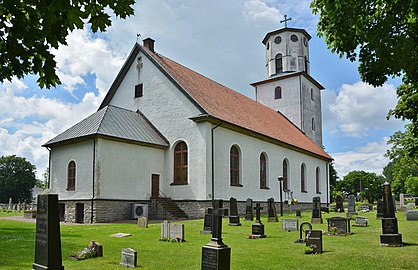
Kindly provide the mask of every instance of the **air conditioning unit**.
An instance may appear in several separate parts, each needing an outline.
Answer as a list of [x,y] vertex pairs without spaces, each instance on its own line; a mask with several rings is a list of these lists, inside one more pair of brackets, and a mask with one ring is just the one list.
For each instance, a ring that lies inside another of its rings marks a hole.
[[142,203],[144,204],[132,204],[132,218],[135,219],[139,218],[140,217],[147,217],[148,219],[148,204]]

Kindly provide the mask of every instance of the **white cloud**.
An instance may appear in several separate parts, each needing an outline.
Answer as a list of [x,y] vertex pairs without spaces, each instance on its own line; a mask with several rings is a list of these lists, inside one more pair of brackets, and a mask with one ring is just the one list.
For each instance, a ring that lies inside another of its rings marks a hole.
[[59,77],[62,82],[65,89],[72,92],[77,85],[86,83],[82,77],[91,74],[96,75],[96,86],[99,90],[100,96],[104,96],[110,85],[124,61],[124,56],[114,55],[108,46],[105,40],[93,36],[86,29],[82,30],[75,30],[68,35],[67,40],[68,46],[61,46],[57,49],[52,51],[57,62],[58,72]]
[[389,163],[389,159],[383,156],[389,148],[387,144],[388,138],[384,138],[380,141],[376,142],[371,142],[364,146],[345,152],[329,153],[334,158],[335,168],[337,172],[339,177],[342,178],[351,171],[356,170],[362,170],[368,172],[374,172],[377,174],[382,174],[382,169]]
[[259,22],[269,22],[278,25],[283,17],[283,16],[277,8],[268,6],[266,3],[260,0],[249,0],[244,3],[244,14],[247,19],[251,21],[256,23]]
[[[401,128],[403,122],[392,119],[388,121],[386,117],[389,110],[395,107],[397,101],[396,94],[396,90],[395,86],[386,84],[381,87],[376,87],[360,82],[351,85],[347,84],[343,84],[339,92],[335,97],[334,102],[332,94],[326,93],[325,99],[330,103],[324,103],[324,122],[331,127],[330,130],[341,132],[342,135],[358,137],[368,136],[374,130],[394,129]],[[337,122],[331,123],[333,121]]]

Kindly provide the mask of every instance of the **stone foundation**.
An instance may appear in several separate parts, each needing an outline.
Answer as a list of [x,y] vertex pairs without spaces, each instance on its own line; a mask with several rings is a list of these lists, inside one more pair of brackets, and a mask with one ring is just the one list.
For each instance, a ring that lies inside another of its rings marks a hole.
[[[83,204],[83,214],[82,223],[105,223],[132,219],[132,204],[144,203],[148,204],[148,217],[151,219],[171,219],[171,216],[158,207],[155,202],[146,200],[139,201],[107,200],[94,200],[93,205],[93,220],[92,217],[92,200],[79,200],[75,201],[60,201],[59,203],[64,205],[65,212],[63,221],[74,223],[76,222],[76,210],[77,204]],[[202,201],[183,201],[174,201],[187,215],[189,219],[197,219],[204,218],[205,209],[212,206],[212,200]],[[290,211],[294,213],[297,210],[307,210],[311,209],[312,205],[311,203],[301,203],[290,207],[286,204],[283,204],[283,212],[286,213]],[[237,201],[238,208],[238,212],[241,217],[245,216],[246,201]],[[261,207],[263,207],[262,213],[268,213],[268,205],[266,200],[261,202]],[[280,215],[280,202],[275,202],[277,215]],[[223,203],[224,208],[229,208],[229,200]],[[254,206],[257,201],[253,201],[253,206]]]

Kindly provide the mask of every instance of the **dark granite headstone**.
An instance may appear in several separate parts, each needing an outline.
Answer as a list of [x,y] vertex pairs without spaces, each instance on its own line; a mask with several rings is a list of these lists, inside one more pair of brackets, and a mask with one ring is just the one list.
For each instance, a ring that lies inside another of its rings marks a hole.
[[311,222],[314,223],[322,223],[321,203],[321,200],[319,196],[313,198],[312,211],[312,217]]
[[229,221],[229,225],[232,226],[241,226],[240,219],[238,212],[237,200],[235,198],[231,197],[230,200],[230,206]]
[[305,240],[306,238],[306,246],[310,247],[313,249],[313,253],[321,253],[323,252],[322,237],[322,231],[320,230],[307,230]]
[[395,216],[395,206],[393,202],[393,198],[390,185],[387,181],[383,185],[383,202],[384,206],[383,208],[382,229],[382,233],[380,236],[380,241],[381,245],[388,246],[402,246],[402,236],[398,232],[398,228],[397,219]]
[[256,203],[256,207],[254,208],[256,211],[256,220],[255,224],[252,224],[252,236],[257,236],[255,237],[263,238],[267,236],[264,233],[264,224],[262,224],[261,220],[261,216],[260,212],[263,208],[264,207],[260,207],[260,203]]
[[245,220],[251,220],[252,222],[253,218],[253,204],[252,199],[248,198],[246,204],[246,211]]
[[45,269],[58,270],[65,269],[62,265],[61,243],[60,236],[60,229],[58,207],[58,194],[46,194],[44,195],[38,195],[37,202],[36,234],[35,241],[35,257],[33,265],[33,270],[43,270]]
[[354,195],[349,195],[348,198],[348,207],[347,216],[351,217],[352,216],[357,214],[355,206],[356,202],[356,199]]
[[382,200],[379,200],[377,203],[377,214],[376,218],[379,219],[383,218],[383,211],[384,205]]
[[121,260],[120,264],[127,267],[131,268],[135,268],[137,265],[137,251],[131,248],[123,248],[121,252]]
[[203,227],[203,231],[200,231],[201,234],[208,234],[212,233],[212,224],[213,208],[207,208],[205,212],[204,223]]
[[336,206],[337,212],[345,213],[343,212],[345,212],[343,204],[343,197],[341,196],[337,196],[336,199]]
[[302,218],[301,217],[301,210],[297,209],[296,212],[296,217]]
[[328,231],[329,233],[341,235],[342,234],[347,235],[351,233],[350,228],[350,219],[344,217],[339,216],[335,217],[327,218],[328,226]]
[[278,222],[277,214],[274,201],[274,198],[270,198],[267,200],[268,206],[268,222]]
[[202,247],[202,260],[201,269],[204,270],[230,270],[230,263],[231,249],[227,245],[223,243],[222,238],[222,217],[228,215],[228,210],[222,208],[223,204],[222,200],[215,200],[214,205],[212,224],[212,235],[211,242],[206,245]]

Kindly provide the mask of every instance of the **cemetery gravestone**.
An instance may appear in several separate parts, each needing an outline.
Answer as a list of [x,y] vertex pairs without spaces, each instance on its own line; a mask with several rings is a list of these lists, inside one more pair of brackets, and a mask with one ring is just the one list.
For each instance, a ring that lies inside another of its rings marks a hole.
[[253,203],[252,199],[248,198],[246,204],[246,211],[245,220],[251,220],[252,222],[253,218]]
[[348,207],[347,216],[350,217],[357,214],[355,207],[356,200],[354,195],[349,195],[348,198]]
[[301,218],[301,210],[297,209],[296,212],[296,217]]
[[365,204],[361,205],[360,206],[358,210],[364,212],[369,212],[370,208],[369,205],[363,205]]
[[382,233],[380,236],[380,241],[381,245],[388,246],[402,246],[402,236],[398,232],[398,228],[397,219],[395,216],[395,206],[393,202],[393,198],[392,196],[390,184],[386,181],[383,185],[383,202],[384,206],[383,208],[382,229]]
[[379,219],[383,218],[383,211],[384,205],[382,200],[379,200],[377,203],[377,214],[376,218]]
[[121,260],[120,264],[127,267],[131,268],[135,268],[137,265],[137,251],[131,248],[123,248],[121,254]]
[[415,205],[418,206],[418,197],[416,197],[415,200]]
[[144,217],[139,217],[137,220],[137,226],[143,228],[148,228],[148,218]]
[[183,242],[185,241],[184,236],[184,224],[170,224],[169,238],[171,239],[175,239],[178,242]]
[[238,211],[237,202],[235,198],[231,197],[230,200],[230,207],[229,224],[231,226],[241,226],[240,219],[238,213]]
[[264,224],[262,224],[261,220],[261,216],[260,212],[263,208],[264,207],[260,207],[260,203],[256,203],[256,207],[254,208],[256,211],[256,223],[254,224],[252,224],[252,236],[258,237],[259,238],[263,238],[267,236],[264,233]]
[[227,245],[223,243],[222,238],[222,217],[228,215],[227,210],[222,208],[223,204],[222,200],[215,200],[214,205],[212,227],[212,237],[210,243],[202,247],[202,260],[201,269],[204,270],[230,270],[230,261],[231,249]]
[[322,220],[321,205],[321,201],[319,196],[313,198],[313,202],[312,207],[313,205],[312,213],[312,217],[311,222],[314,223],[320,223],[324,222]]
[[46,194],[44,195],[38,195],[37,204],[36,232],[35,243],[35,257],[33,265],[33,270],[50,269],[56,270],[65,269],[62,265],[61,243],[60,236],[60,230],[58,208],[58,194]]
[[328,226],[328,232],[332,234],[338,234],[338,235],[342,234],[347,235],[351,233],[350,228],[350,220],[349,218],[341,217],[330,217],[332,218],[327,218]]
[[345,212],[343,204],[343,197],[341,196],[337,196],[336,199],[336,206],[337,212],[345,213],[343,212]]
[[166,239],[170,238],[170,222],[168,221],[163,221],[161,224],[161,231],[160,238],[162,239]]
[[400,195],[399,193],[400,208],[403,208],[405,203],[405,195],[401,193]]
[[200,231],[201,234],[208,234],[212,233],[212,222],[213,212],[213,208],[207,208],[205,212],[204,223],[203,227],[203,231]]
[[9,198],[8,210],[12,210],[12,205],[13,207],[12,202],[12,198]]
[[322,231],[320,230],[307,230],[306,233],[306,246],[310,247],[313,249],[313,253],[321,253],[323,252],[322,237]]
[[357,216],[355,220],[355,225],[358,226],[363,227],[367,227],[368,225],[368,218],[360,216]]
[[274,198],[270,198],[267,200],[268,206],[268,222],[278,222],[277,214],[274,201]]
[[285,231],[291,232],[292,231],[298,231],[299,221],[298,219],[282,219],[282,230]]
[[418,210],[410,210],[406,212],[406,220],[410,221],[413,220],[418,220]]
[[415,203],[408,203],[406,206],[407,210],[411,210],[415,208]]

